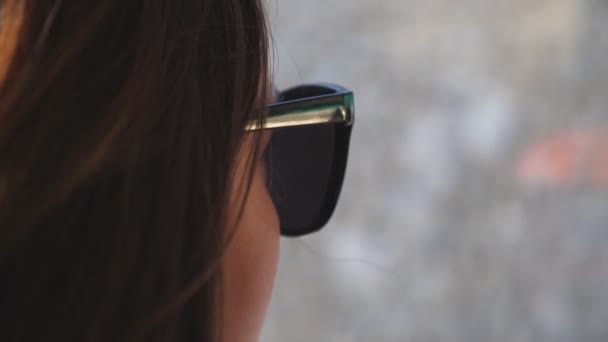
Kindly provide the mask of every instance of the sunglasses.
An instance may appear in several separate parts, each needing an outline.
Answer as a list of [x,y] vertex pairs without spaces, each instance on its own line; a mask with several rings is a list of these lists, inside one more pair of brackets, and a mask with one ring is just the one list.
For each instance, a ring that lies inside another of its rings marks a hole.
[[279,216],[282,236],[297,237],[318,231],[326,225],[332,215],[337,203],[345,174],[351,130],[354,123],[354,97],[352,91],[339,86],[327,84],[314,84],[294,87],[280,93],[278,102],[269,106],[267,119],[263,123],[256,122],[248,124],[246,131],[269,129],[273,131],[264,156],[267,164],[268,188]]

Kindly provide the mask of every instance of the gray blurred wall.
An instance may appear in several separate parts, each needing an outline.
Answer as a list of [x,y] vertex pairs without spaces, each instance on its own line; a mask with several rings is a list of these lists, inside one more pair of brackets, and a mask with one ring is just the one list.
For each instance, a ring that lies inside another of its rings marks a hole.
[[268,6],[274,33],[276,82],[283,87],[305,82],[327,81],[346,85],[356,92],[357,117],[346,181],[336,216],[324,231],[307,239],[283,240],[280,270],[272,305],[262,342],[291,341],[428,341],[473,342],[608,341],[608,248],[608,186],[601,178],[608,174],[608,117],[606,113],[608,81],[608,3],[603,0],[346,0],[319,1],[272,0]]

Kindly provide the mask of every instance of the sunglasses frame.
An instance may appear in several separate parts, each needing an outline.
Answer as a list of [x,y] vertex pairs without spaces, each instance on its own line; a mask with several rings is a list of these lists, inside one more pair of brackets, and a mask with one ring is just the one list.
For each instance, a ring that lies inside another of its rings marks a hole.
[[341,86],[323,83],[297,86],[286,90],[280,94],[293,93],[322,93],[317,95],[303,97],[276,103],[267,107],[268,113],[267,118],[263,122],[253,121],[246,126],[245,131],[250,132],[254,131],[312,125],[333,124],[335,128],[335,138],[333,155],[334,159],[327,191],[319,213],[313,222],[309,226],[296,228],[281,226],[281,234],[286,237],[296,237],[306,235],[321,230],[331,218],[337,204],[344,178],[348,156],[350,136],[355,119],[354,102],[353,92]]
[[246,126],[245,131],[250,132],[252,131],[318,124],[341,123],[347,126],[352,126],[355,120],[354,109],[354,97],[352,91],[340,86],[323,83],[318,84],[302,85],[287,89],[281,93],[307,88],[323,89],[333,92],[325,94],[287,101],[283,101],[267,106],[268,112],[265,122],[252,121]]

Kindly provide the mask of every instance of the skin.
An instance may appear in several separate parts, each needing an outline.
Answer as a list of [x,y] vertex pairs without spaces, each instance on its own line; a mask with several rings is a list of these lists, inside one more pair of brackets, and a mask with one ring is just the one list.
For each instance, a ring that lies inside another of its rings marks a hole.
[[[232,240],[228,246],[223,262],[224,281],[223,314],[222,331],[225,342],[253,342],[258,340],[270,300],[277,268],[279,249],[280,227],[277,213],[266,186],[265,164],[261,158],[255,162],[253,183],[244,205],[243,216],[238,224]],[[237,179],[245,179],[245,162],[247,158],[244,156],[239,158],[237,168]],[[270,138],[270,133],[266,132],[262,136],[262,148],[266,147]],[[246,144],[253,144],[253,137],[246,137]],[[236,199],[239,193],[235,187],[231,192]]]

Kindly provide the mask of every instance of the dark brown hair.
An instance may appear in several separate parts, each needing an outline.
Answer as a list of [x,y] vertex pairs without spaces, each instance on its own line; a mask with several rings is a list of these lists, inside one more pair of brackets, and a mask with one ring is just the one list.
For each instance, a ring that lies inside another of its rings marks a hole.
[[258,108],[268,88],[268,40],[262,2],[257,0],[5,0],[1,2],[0,39],[0,341],[217,341],[221,276],[219,261],[230,232],[228,213],[231,173],[247,120],[262,118]]

